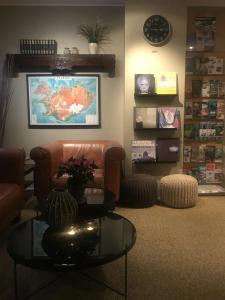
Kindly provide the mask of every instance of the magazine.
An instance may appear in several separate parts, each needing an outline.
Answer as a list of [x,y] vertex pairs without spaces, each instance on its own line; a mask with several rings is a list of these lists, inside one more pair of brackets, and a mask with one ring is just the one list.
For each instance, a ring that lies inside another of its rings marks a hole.
[[184,115],[185,119],[192,119],[193,115],[193,108],[192,101],[185,101],[185,113]]
[[195,29],[196,35],[196,50],[200,51],[205,50],[211,50],[214,48],[215,44],[215,40],[216,22],[216,17],[196,17],[195,20],[195,25],[196,31]]
[[143,108],[137,107],[135,107],[134,110],[134,127],[135,129],[152,128],[156,128],[157,126],[157,119],[156,108],[147,108],[141,107]]
[[156,160],[156,140],[133,140],[132,143],[132,161],[135,162],[155,162]]
[[153,74],[135,74],[135,94],[138,95],[148,95],[155,94],[155,78]]
[[183,160],[186,164],[187,163],[191,162],[191,151],[192,149],[191,145],[185,145],[184,147]]
[[175,139],[169,138],[171,139],[157,139],[157,161],[160,162],[175,162],[179,160],[179,151],[180,143],[179,139]]
[[218,99],[217,101],[217,105],[216,118],[220,120],[220,119],[223,120],[224,120],[225,105],[224,100],[224,99]]
[[156,76],[156,93],[159,94],[177,94],[177,73],[175,72],[166,72],[162,73],[157,73]]
[[159,128],[179,128],[180,126],[180,113],[177,107],[160,107],[162,108],[158,108],[158,116]]

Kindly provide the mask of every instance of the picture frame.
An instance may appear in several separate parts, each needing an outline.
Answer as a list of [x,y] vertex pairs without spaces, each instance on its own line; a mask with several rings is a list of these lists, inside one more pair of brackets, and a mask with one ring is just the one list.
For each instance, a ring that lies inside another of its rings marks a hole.
[[135,95],[154,95],[155,93],[155,78],[153,74],[135,74]]
[[69,75],[62,76],[42,74],[27,74],[27,90],[28,112],[28,124],[29,128],[101,128],[100,103],[100,76],[96,74]]

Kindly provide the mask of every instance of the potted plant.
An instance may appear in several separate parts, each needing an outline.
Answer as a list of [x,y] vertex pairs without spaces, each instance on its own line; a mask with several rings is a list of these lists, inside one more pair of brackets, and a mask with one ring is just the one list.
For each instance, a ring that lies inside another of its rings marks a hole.
[[82,36],[88,40],[89,46],[89,53],[92,54],[96,54],[98,51],[98,47],[99,45],[110,41],[108,35],[110,31],[109,27],[108,26],[97,22],[95,25],[83,24],[81,24],[78,28],[78,34]]
[[84,200],[84,194],[85,186],[88,182],[89,181],[94,181],[94,173],[97,166],[93,160],[88,159],[83,156],[77,158],[72,156],[67,160],[61,163],[58,170],[57,177],[60,177],[64,175],[68,175],[67,186],[69,192],[74,196],[78,203],[82,203]]

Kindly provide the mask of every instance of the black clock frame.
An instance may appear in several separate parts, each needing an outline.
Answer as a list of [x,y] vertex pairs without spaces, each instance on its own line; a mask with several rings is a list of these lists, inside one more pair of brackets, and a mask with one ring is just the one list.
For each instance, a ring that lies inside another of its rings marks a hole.
[[160,46],[164,45],[170,40],[172,33],[172,27],[171,25],[166,18],[160,15],[153,15],[146,19],[146,20],[143,26],[143,32],[145,37],[151,45],[156,46]]

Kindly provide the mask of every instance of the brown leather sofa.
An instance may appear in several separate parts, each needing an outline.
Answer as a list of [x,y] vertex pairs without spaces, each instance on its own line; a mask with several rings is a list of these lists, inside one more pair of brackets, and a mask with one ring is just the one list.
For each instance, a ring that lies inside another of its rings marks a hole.
[[88,187],[103,188],[107,192],[113,193],[115,201],[119,201],[121,166],[121,162],[125,159],[125,154],[124,150],[119,143],[108,140],[88,140],[84,141],[80,140],[57,140],[41,146],[33,148],[30,153],[30,157],[35,161],[34,180],[34,192],[40,204],[44,202],[49,192],[54,188],[61,187],[65,187],[67,178],[62,177],[58,178],[56,176],[60,163],[72,156],[79,157],[83,155],[87,158],[94,160],[98,167],[96,170],[93,183],[88,184]]
[[1,148],[0,151],[0,232],[14,219],[18,217],[23,206],[25,201],[24,173],[24,169],[25,153],[23,149],[7,148]]

